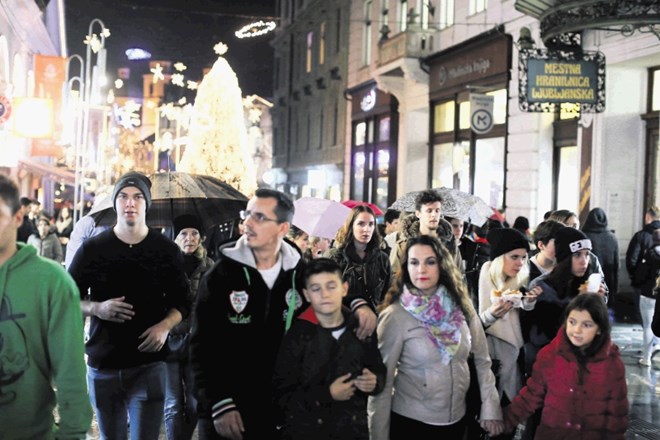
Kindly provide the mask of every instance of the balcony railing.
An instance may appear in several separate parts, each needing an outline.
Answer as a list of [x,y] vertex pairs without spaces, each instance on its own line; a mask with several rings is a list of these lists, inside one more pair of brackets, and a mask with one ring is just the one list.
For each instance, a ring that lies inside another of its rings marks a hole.
[[380,67],[402,58],[416,58],[425,57],[433,53],[433,36],[434,30],[430,29],[423,29],[419,26],[410,26],[407,30],[395,35],[391,38],[382,40],[379,44],[379,53],[378,66]]

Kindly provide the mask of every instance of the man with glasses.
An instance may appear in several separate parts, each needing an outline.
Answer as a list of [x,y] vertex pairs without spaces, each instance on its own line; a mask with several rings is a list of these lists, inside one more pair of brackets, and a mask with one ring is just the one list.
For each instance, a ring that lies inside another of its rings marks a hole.
[[[221,247],[216,264],[202,277],[193,314],[191,342],[191,360],[198,403],[200,439],[224,438],[238,440],[262,438],[277,438],[276,429],[277,419],[271,406],[272,379],[275,360],[282,337],[294,316],[304,309],[305,303],[301,294],[303,261],[299,252],[284,240],[295,212],[293,202],[283,193],[275,190],[260,188],[240,216],[244,221],[244,234],[236,241]],[[245,357],[246,349],[252,353]]]

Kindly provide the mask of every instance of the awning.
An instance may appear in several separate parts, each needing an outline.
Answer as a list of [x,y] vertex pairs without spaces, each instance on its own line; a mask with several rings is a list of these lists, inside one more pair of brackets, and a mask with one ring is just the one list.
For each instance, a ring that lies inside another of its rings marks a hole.
[[660,11],[657,0],[516,0],[515,9],[540,21],[541,37],[546,46],[552,45],[552,40],[561,34],[576,33],[585,30],[600,30],[619,31],[625,36],[631,35],[637,30],[641,32],[652,32],[658,36],[660,30],[656,26],[660,25]]
[[53,166],[28,159],[19,159],[18,164],[18,168],[39,175],[52,178],[52,179],[62,181],[67,184],[74,185],[75,183],[75,174],[67,168]]

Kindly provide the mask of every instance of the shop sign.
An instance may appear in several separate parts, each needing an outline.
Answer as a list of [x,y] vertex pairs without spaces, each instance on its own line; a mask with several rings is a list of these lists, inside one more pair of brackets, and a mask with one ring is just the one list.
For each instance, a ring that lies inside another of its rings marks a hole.
[[580,106],[581,112],[602,112],[605,108],[605,56],[599,52],[584,52],[580,55],[568,52],[550,52],[546,50],[538,50],[521,50],[519,57],[519,105],[521,110],[529,112],[545,112],[554,111],[555,105],[565,103],[576,104]]

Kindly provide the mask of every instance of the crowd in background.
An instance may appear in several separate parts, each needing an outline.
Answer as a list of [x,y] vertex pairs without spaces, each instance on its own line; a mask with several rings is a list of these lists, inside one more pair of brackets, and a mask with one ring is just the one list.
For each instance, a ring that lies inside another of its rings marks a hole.
[[[0,218],[17,232],[0,247],[0,275],[18,255],[31,252],[59,263],[52,275],[80,295],[69,307],[90,322],[85,341],[87,390],[83,390],[97,417],[102,438],[156,439],[163,419],[169,439],[190,439],[196,429],[200,439],[311,438],[402,439],[415,432],[425,437],[512,439],[518,429],[525,439],[582,438],[624,439],[628,411],[624,366],[609,334],[618,287],[619,248],[604,211],[594,207],[580,229],[578,215],[565,209],[549,212],[538,226],[519,216],[510,228],[503,212],[495,211],[481,226],[443,215],[443,198],[430,189],[418,193],[414,212],[386,211],[380,219],[367,204],[354,206],[334,238],[316,237],[293,225],[294,203],[282,192],[260,188],[241,213],[240,236],[207,251],[202,220],[191,214],[173,219],[173,240],[145,224],[151,201],[149,178],[130,172],[117,181],[112,195],[118,224],[100,229],[84,218],[73,226],[69,206],[63,206],[54,218],[39,211],[38,203],[19,197],[7,178],[0,181]],[[626,253],[626,268],[638,295],[644,342],[640,365],[647,367],[656,348],[655,294],[660,290],[660,208],[652,207],[646,212],[644,229],[635,234]],[[60,438],[69,427],[72,439],[88,430],[88,404],[80,403],[81,383],[74,379],[80,413],[75,420],[40,424],[42,438]],[[63,405],[67,386],[56,365],[48,367],[59,390],[55,399],[48,380],[31,393],[50,395],[46,409]],[[39,336],[45,352],[83,342],[81,329],[76,327],[66,344],[55,332]],[[6,428],[7,415],[29,405],[16,394],[0,417],[0,438],[12,438],[20,427]],[[471,414],[470,381],[479,391],[477,414]],[[53,287],[53,297],[64,293]]]

